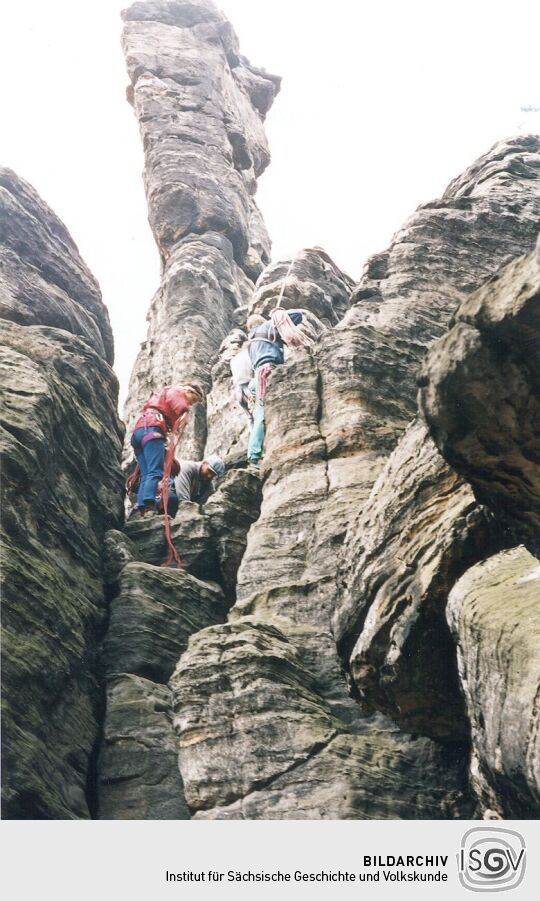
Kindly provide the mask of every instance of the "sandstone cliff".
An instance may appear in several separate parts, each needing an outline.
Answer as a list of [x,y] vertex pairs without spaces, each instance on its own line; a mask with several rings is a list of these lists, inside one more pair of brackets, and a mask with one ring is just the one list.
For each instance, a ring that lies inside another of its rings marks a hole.
[[[501,141],[451,183],[442,197],[420,207],[396,234],[388,249],[368,260],[358,286],[319,248],[304,248],[292,260],[270,261],[270,243],[254,200],[257,178],[270,161],[263,122],[280,81],[241,56],[233,28],[209,0],[145,0],[126,9],[123,44],[131,83],[128,92],[142,132],[150,223],[162,258],[162,282],[150,305],[148,335],[134,367],[126,410],[128,433],[140,405],[161,383],[197,380],[207,389],[207,409],[199,409],[180,451],[183,457],[220,452],[228,469],[207,504],[184,503],[170,528],[185,569],[164,568],[163,518],[131,520],[120,530],[121,489],[108,326],[94,285],[61,226],[24,184],[6,202],[28,207],[40,224],[36,257],[28,256],[30,226],[16,225],[6,243],[7,346],[20,371],[7,407],[8,526],[13,580],[31,598],[10,608],[13,742],[9,815],[88,816],[115,819],[253,819],[538,817],[540,811],[538,538],[540,485],[538,350],[540,343],[540,262],[532,251],[540,228],[540,138],[526,135]],[[314,342],[291,353],[269,382],[265,454],[260,473],[246,469],[247,422],[231,395],[230,360],[244,339],[248,312],[268,313],[281,294],[284,308],[302,307]],[[15,494],[44,465],[48,474],[33,504]],[[95,656],[99,637],[107,708],[100,711]],[[89,761],[98,713],[103,727],[98,756]],[[53,649],[50,687],[36,676]],[[102,568],[110,619],[103,629]],[[21,412],[40,427],[20,432]],[[83,498],[73,489],[82,466]],[[47,766],[53,770],[52,789],[43,782]],[[74,468],[69,445],[80,454]]]
[[119,464],[123,430],[116,414],[117,381],[110,367],[113,351],[109,321],[96,284],[63,225],[28,184],[9,170],[0,169],[0,296],[2,323],[2,391],[1,400],[3,573],[3,673],[2,766],[3,817],[15,818],[85,818],[95,811],[91,760],[103,711],[97,658],[108,615],[102,581],[102,549],[104,532],[122,521],[122,479]]
[[[254,198],[258,176],[264,171],[270,159],[263,123],[281,80],[250,65],[239,53],[238,42],[230,24],[211,2],[174,3],[154,0],[133,5],[122,14],[125,22],[123,44],[131,83],[128,93],[139,122],[145,155],[145,182],[150,222],[162,259],[162,281],[148,313],[148,338],[142,347],[132,376],[126,410],[128,428],[139,408],[158,385],[196,380],[206,389],[210,387],[210,363],[229,329],[234,311],[250,299],[255,279],[269,260],[270,242]],[[205,411],[200,411],[193,433],[186,442],[186,452],[197,455],[203,452],[206,435]]]
[[[268,244],[259,239],[259,266],[253,266],[251,219],[238,216],[239,204],[245,212],[245,171],[257,177],[269,158],[260,124],[278,82],[241,58],[231,29],[210,4],[139,3],[126,12],[125,49],[147,156],[146,178],[151,222],[164,262],[162,286],[150,309],[149,339],[135,367],[127,416],[157,382],[197,376],[209,391],[206,422],[199,421],[188,451],[221,452],[230,469],[207,506],[185,505],[172,528],[192,581],[173,591],[156,565],[164,551],[159,522],[129,524],[130,550],[116,569],[113,605],[123,612],[106,644],[115,681],[123,665],[131,694],[137,680],[152,678],[160,692],[180,656],[170,682],[173,705],[160,708],[177,733],[185,806],[178,815],[201,818],[464,817],[494,809],[498,783],[485,760],[482,779],[475,777],[483,752],[466,692],[458,625],[448,626],[445,610],[452,585],[476,563],[514,544],[519,533],[478,490],[466,464],[454,468],[455,452],[443,449],[434,421],[423,422],[417,407],[417,382],[427,349],[447,332],[461,303],[504,265],[533,248],[540,222],[540,141],[531,135],[500,142],[450,185],[442,198],[421,207],[396,235],[389,250],[370,259],[356,288],[319,247],[304,251],[294,260],[268,265]],[[261,482],[245,469],[246,422],[230,395],[229,361],[240,345],[248,311],[269,312],[283,287],[283,306],[304,308],[317,339],[311,349],[294,352],[272,379],[267,408],[268,433]],[[110,770],[108,757],[130,725],[117,718],[115,697],[109,703],[118,733],[107,738],[102,757],[102,792],[109,817],[112,786],[118,787],[116,816],[141,816],[128,796],[137,782],[148,816],[167,816],[163,791],[172,740],[161,741],[163,767],[158,787],[135,763],[136,732]],[[222,605],[204,613],[206,628],[180,625],[193,600],[217,583],[223,593]],[[522,805],[518,781],[531,783],[531,767],[520,777],[506,780],[507,810],[530,816],[530,792]],[[210,128],[198,91],[203,80],[220,130],[210,149],[191,145]],[[171,259],[181,272],[187,254],[201,252],[202,269],[189,264],[196,277],[169,290]],[[246,105],[243,90],[253,76],[265,85],[266,105]],[[125,646],[129,619],[140,624],[128,665],[114,647]],[[231,108],[247,155],[231,152]],[[220,173],[219,184],[207,185],[207,152]],[[525,530],[524,498],[515,487],[516,515]],[[155,745],[150,721],[140,724],[140,739]],[[143,662],[161,657],[168,663],[158,674]],[[514,446],[522,440],[526,407],[515,428]],[[528,702],[521,707],[532,735],[534,713]],[[111,537],[112,558],[119,558],[120,537]],[[212,336],[205,322],[211,308]],[[531,324],[525,340],[538,334]]]

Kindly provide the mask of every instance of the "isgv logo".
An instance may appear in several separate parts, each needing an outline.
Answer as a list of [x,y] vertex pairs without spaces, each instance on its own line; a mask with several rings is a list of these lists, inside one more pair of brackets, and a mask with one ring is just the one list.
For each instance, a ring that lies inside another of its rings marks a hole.
[[460,883],[468,890],[482,892],[507,891],[518,886],[523,880],[526,863],[526,850],[524,838],[518,832],[506,829],[489,827],[476,827],[467,831],[463,837],[458,855],[458,867]]

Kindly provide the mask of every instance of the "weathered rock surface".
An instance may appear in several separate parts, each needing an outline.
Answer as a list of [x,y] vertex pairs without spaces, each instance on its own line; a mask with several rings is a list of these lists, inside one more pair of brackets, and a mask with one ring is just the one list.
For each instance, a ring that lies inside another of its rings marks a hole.
[[[249,472],[232,470],[203,507],[192,503],[181,504],[177,518],[171,521],[171,535],[187,569],[180,570],[159,566],[165,555],[163,517],[127,522],[124,533],[112,530],[107,533],[105,570],[111,599],[110,618],[103,650],[103,664],[108,674],[108,694],[104,736],[99,762],[99,818],[162,818],[183,819],[189,815],[172,743],[170,694],[165,685],[184,650],[190,635],[224,620],[235,595],[236,574],[246,543],[246,532],[257,515],[260,498],[259,478]],[[219,580],[226,593],[212,580]]]
[[186,778],[186,797],[197,819],[324,818],[408,818],[414,808],[429,818],[463,816],[471,812],[457,786],[466,784],[462,759],[425,739],[415,740],[397,735],[386,725],[365,724],[364,734],[343,734],[343,724],[319,696],[316,683],[295,647],[275,628],[247,617],[239,622],[203,631],[191,640],[188,653],[181,659],[171,682],[175,698],[175,725],[180,734],[180,767]]
[[472,568],[462,577],[450,594],[447,614],[457,645],[460,675],[472,731],[473,754],[472,781],[485,815],[507,818],[538,818],[540,814],[540,718],[538,701],[540,693],[540,561],[521,546],[494,556]]
[[471,488],[442,460],[422,421],[415,421],[392,454],[374,486],[364,512],[349,532],[343,554],[341,603],[333,615],[333,632],[344,660],[348,663],[356,690],[365,705],[387,712],[404,730],[447,740],[465,740],[469,730],[458,681],[454,647],[446,625],[445,610],[448,594],[456,579],[471,565],[502,545],[504,537],[484,509],[478,506]]
[[[103,647],[102,664],[107,674],[107,704],[104,719],[104,732],[98,762],[98,818],[103,819],[185,819],[189,817],[178,767],[172,720],[171,696],[166,684],[179,657],[185,649],[189,635],[210,625],[224,620],[228,606],[221,589],[216,583],[200,581],[186,571],[152,565],[136,559],[141,546],[157,526],[162,540],[163,522],[161,517],[133,541],[126,535],[111,530],[106,537],[106,570],[111,598],[109,624]],[[190,554],[190,561],[199,558],[196,551]]]
[[122,674],[108,678],[107,713],[104,737],[98,763],[99,819],[189,819],[189,813],[183,797],[183,787],[177,764],[177,751],[170,713],[170,691],[164,686],[134,675]]
[[209,522],[219,562],[220,582],[223,586],[226,596],[231,603],[235,600],[236,592],[237,574],[246,548],[248,531],[259,515],[261,500],[261,484],[258,476],[244,470],[231,470],[222,481],[218,488],[210,497],[204,507],[204,513]]
[[167,683],[176,662],[185,649],[189,635],[212,624],[223,621],[226,613],[225,599],[218,586],[198,580],[183,571],[157,567],[138,562],[126,564],[121,576],[118,595],[112,600],[108,631],[104,646],[104,661],[108,673],[134,673],[156,682]]
[[450,183],[442,198],[420,206],[394,237],[389,250],[369,258],[363,277],[352,298],[356,302],[350,314],[350,321],[363,321],[382,328],[391,319],[397,328],[401,319],[405,335],[408,318],[401,315],[411,300],[420,312],[414,337],[416,341],[427,339],[427,344],[445,331],[451,314],[463,299],[505,264],[534,247],[540,218],[540,137],[536,135],[521,135],[497,143],[461,175]]
[[307,248],[299,252],[293,259],[270,264],[260,275],[248,311],[267,316],[274,307],[283,289],[281,305],[284,309],[307,309],[327,326],[336,325],[344,316],[350,305],[351,292],[354,286],[353,280],[339,269],[323,248]]
[[226,337],[219,348],[217,361],[211,369],[212,388],[207,398],[207,434],[205,454],[217,453],[229,464],[245,460],[249,433],[247,416],[233,395],[230,361],[241,349],[247,340],[247,332],[242,328],[235,328]]
[[[246,340],[245,320],[253,311],[266,316],[278,301],[282,286],[284,290],[280,305],[285,309],[303,309],[308,334],[317,339],[331,326],[339,321],[349,306],[349,298],[353,283],[349,276],[342,272],[321,248],[301,250],[296,256],[290,270],[290,259],[267,266],[258,279],[250,305],[242,312],[239,308],[236,319],[241,328],[233,328],[221,345],[217,361],[212,369],[212,389],[208,397],[207,412],[207,452],[218,452],[230,463],[244,458],[248,439],[247,417],[235,399],[232,390],[230,362]],[[287,357],[291,354],[287,348]]]
[[39,325],[60,328],[80,337],[111,364],[113,360],[113,339],[107,311],[102,302],[98,284],[80,257],[76,246],[64,225],[43,201],[30,184],[5,167],[0,167],[0,317],[23,325]]
[[[141,347],[131,378],[125,412],[128,435],[142,406],[156,387],[165,384],[184,384],[196,381],[206,390],[210,387],[210,362],[231,325],[234,310],[243,302],[246,285],[252,285],[234,262],[230,242],[223,235],[207,234],[187,240],[180,246],[163,272],[161,286],[153,299],[148,316],[149,323],[147,339]],[[192,422],[182,441],[182,455],[189,459],[200,459],[206,439],[206,421],[204,408],[197,406],[192,411]]]
[[[330,623],[339,597],[338,563],[346,534],[353,534],[377,476],[416,412],[416,380],[426,348],[446,329],[456,308],[476,284],[495,272],[500,262],[533,246],[540,205],[530,179],[538,178],[535,159],[522,166],[526,155],[539,157],[540,142],[528,139],[497,146],[483,159],[476,177],[483,187],[464,201],[457,186],[441,200],[421,209],[394,242],[378,275],[377,296],[356,291],[356,306],[309,351],[296,351],[272,378],[268,393],[263,495],[260,517],[252,526],[238,576],[237,601],[229,616],[236,629],[249,622],[254,630],[277,628],[310,675],[313,694],[339,725],[340,741],[353,753],[361,735],[372,738],[383,731],[396,776],[395,791],[406,794],[400,771],[401,738],[389,718],[367,716],[349,696]],[[494,549],[483,544],[490,531],[470,489],[446,466],[424,433],[417,446],[424,454],[416,484],[412,458],[404,485],[395,488],[392,522],[375,524],[377,509],[373,509],[372,559],[376,558],[377,527],[382,542],[377,551],[392,564],[392,572],[384,575],[397,595],[393,606],[383,590],[375,608],[382,616],[367,639],[366,653],[377,674],[370,684],[373,705],[393,715],[401,724],[455,742],[451,788],[439,743],[422,738],[434,767],[429,778],[454,793],[453,814],[441,795],[437,815],[468,816],[471,810],[463,779],[467,725],[459,694],[450,638],[443,616],[445,594],[466,566]],[[203,817],[243,816],[243,796],[249,796],[249,816],[293,815],[294,803],[276,804],[275,793],[252,789],[248,771],[234,801],[227,788],[235,779],[236,742],[226,708],[218,707],[224,721],[217,736],[213,732],[219,664],[220,687],[233,679],[244,658],[239,646],[219,657],[200,637],[193,639],[176,672],[173,686],[187,798]],[[298,713],[277,700],[273,716],[284,735],[262,741],[252,731],[245,707],[242,714],[243,741],[251,745],[250,757],[277,776],[301,766],[293,750],[273,768],[271,748],[286,746],[286,731],[298,733]],[[309,760],[311,811],[319,809],[337,789],[343,768],[327,750]],[[354,812],[337,815],[368,816],[369,799],[381,790],[375,757],[363,773],[364,795],[357,795],[349,782]],[[200,668],[207,682],[196,706],[199,731],[192,734],[181,709]],[[353,594],[341,640],[355,644],[362,621],[365,599]],[[409,577],[396,572],[390,549],[383,546],[402,528],[405,557],[414,565]],[[508,229],[498,231],[496,243],[482,244],[490,208],[493,220],[504,211]],[[418,799],[402,807],[399,816],[434,816],[432,799]],[[432,281],[422,278],[427,233],[431,233],[430,254],[438,257]],[[230,625],[212,629],[212,646],[228,645]],[[317,733],[319,716],[301,711],[302,729]],[[421,521],[432,529],[427,548],[415,536]],[[436,680],[424,699],[417,696],[424,676]],[[245,685],[258,681],[255,654],[248,677],[241,679]],[[208,735],[214,735],[212,768],[204,750]],[[270,680],[279,698],[282,682],[278,667]],[[500,180],[495,160],[507,169],[506,183]],[[381,679],[396,662],[395,681]],[[384,644],[392,628],[398,647]],[[418,662],[408,657],[412,649],[422,651]],[[431,660],[435,640],[441,660]],[[407,503],[420,506],[417,511],[407,512]],[[400,592],[411,589],[405,605]],[[453,521],[448,536],[446,515]],[[435,708],[449,702],[448,712]],[[381,496],[379,518],[384,520]]]
[[[233,601],[235,596],[236,576],[246,545],[246,535],[251,525],[259,515],[261,495],[260,478],[244,469],[230,469],[203,506],[183,501],[175,518],[170,521],[172,542],[182,559],[186,572],[206,581],[216,581],[222,585],[228,598]],[[118,567],[131,560],[138,560],[156,565],[162,564],[167,556],[163,517],[158,516],[148,519],[133,519],[126,523],[123,540],[111,535],[108,562],[112,582]]]
[[95,284],[64,227],[28,184],[3,169],[0,178],[0,197],[4,207],[2,226],[0,290],[2,317],[1,379],[2,525],[4,536],[3,649],[3,816],[7,818],[88,818],[93,801],[86,787],[101,704],[96,659],[107,615],[102,582],[101,546],[106,529],[122,524],[122,481],[119,460],[123,432],[116,414],[117,381],[107,361],[113,358],[108,318]]
[[421,406],[439,448],[448,461],[473,487],[476,495],[532,552],[540,553],[540,268],[533,254],[513,262],[472,296],[458,311],[455,326],[433,348],[426,362],[422,379]]
[[[265,460],[267,471],[260,517],[248,532],[248,545],[238,573],[238,600],[230,615],[231,624],[208,630],[193,638],[177,669],[172,684],[181,749],[180,764],[189,804],[206,818],[316,815],[324,805],[331,815],[347,817],[382,816],[424,816],[468,815],[472,809],[466,793],[464,749],[456,749],[450,769],[440,748],[422,738],[419,756],[432,762],[423,775],[426,792],[421,794],[407,776],[415,751],[387,718],[364,716],[348,693],[330,627],[336,588],[337,551],[354,504],[367,497],[378,462],[374,453],[340,466],[328,461],[318,397],[319,374],[312,355],[303,351],[273,377],[268,408],[268,439]],[[353,766],[344,773],[343,756],[362,761],[362,791]],[[302,674],[293,678],[284,662],[291,653]],[[299,684],[311,686],[307,705],[290,700],[303,695]],[[375,753],[379,734],[383,739],[385,765]],[[321,753],[330,739],[340,734],[335,751]],[[295,772],[290,783],[280,777],[302,766],[302,780]],[[245,753],[251,762],[237,766],[238,754]],[[275,796],[274,777],[282,788],[281,801]],[[349,483],[351,506],[342,504]],[[240,692],[236,685],[246,686],[242,699],[234,703]],[[301,741],[297,754],[292,736]],[[230,685],[231,697],[224,695],[225,687]],[[268,649],[267,628],[273,637]],[[390,799],[401,795],[400,806]],[[245,798],[249,813],[242,812]]]
[[[188,573],[208,581],[218,581],[220,577],[218,556],[209,520],[204,514],[198,504],[185,502],[181,504],[176,517],[170,521],[172,543],[176,548]],[[136,559],[158,566],[164,563],[168,554],[164,529],[164,517],[156,516],[149,519],[132,519],[126,523],[125,532],[134,546]]]
[[424,739],[414,739],[404,736],[395,737],[374,731],[371,735],[363,737],[337,734],[326,746],[307,759],[305,763],[276,776],[266,788],[260,788],[228,806],[197,812],[194,819],[409,819],[413,818],[442,819],[471,818],[474,813],[474,805],[465,801],[463,792],[455,787],[467,785],[462,755]]
[[[284,286],[284,307],[305,307],[319,339],[311,349],[295,351],[271,378],[267,404],[267,431],[260,512],[258,478],[242,470],[247,420],[231,398],[229,362],[249,310],[267,312],[278,298],[290,261],[269,266],[268,238],[253,199],[257,178],[270,160],[261,124],[276,92],[277,80],[250,66],[240,54],[230,25],[208,1],[135,3],[125,14],[124,44],[146,155],[146,182],[150,219],[163,261],[163,281],[150,310],[148,339],[135,366],[127,408],[128,425],[151,390],[160,383],[197,379],[209,390],[207,421],[201,408],[180,453],[187,457],[217,451],[227,458],[230,473],[203,511],[184,513],[194,530],[175,524],[181,543],[214,547],[218,577],[232,606],[228,622],[193,633],[171,681],[187,803],[198,818],[281,817],[469,817],[475,806],[467,784],[468,728],[450,636],[443,614],[447,591],[468,565],[500,548],[501,537],[469,488],[445,463],[421,423],[406,431],[417,412],[417,377],[427,348],[446,331],[458,306],[502,264],[533,248],[540,214],[540,140],[530,135],[501,142],[451,185],[442,198],[420,208],[396,236],[389,250],[370,259],[349,310],[350,280],[317,248],[301,252]],[[159,563],[158,521],[127,526],[137,556]],[[337,607],[335,626],[342,651],[358,647],[351,674],[345,674],[331,625]],[[349,678],[356,679],[374,714],[365,710],[350,696]],[[117,546],[110,568],[113,575],[133,550]],[[406,436],[372,494],[373,485],[402,436]],[[423,678],[431,689],[419,695]]]
[[[210,389],[210,363],[232,324],[235,309],[247,303],[254,281],[269,259],[270,243],[254,198],[257,177],[263,172],[270,158],[263,126],[264,117],[279,87],[279,79],[251,66],[238,52],[238,42],[230,24],[212,3],[136,3],[124,12],[123,45],[131,81],[130,94],[140,125],[145,154],[145,181],[151,224],[163,262],[162,282],[150,308],[148,337],[139,355],[130,385],[126,414],[129,431],[139,408],[157,385],[195,380]],[[181,449],[184,457],[201,459],[206,437],[204,410],[198,410]]]

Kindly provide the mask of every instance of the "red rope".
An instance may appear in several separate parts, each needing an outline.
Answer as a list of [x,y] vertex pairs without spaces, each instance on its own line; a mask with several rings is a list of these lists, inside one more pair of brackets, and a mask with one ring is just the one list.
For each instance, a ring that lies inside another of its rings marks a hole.
[[134,492],[138,483],[140,479],[140,468],[138,462],[132,474],[128,478],[125,485],[127,496]]
[[164,525],[165,537],[168,548],[168,556],[161,566],[168,566],[172,564],[173,560],[180,569],[185,568],[176,548],[172,542],[170,527],[170,521],[168,513],[169,481],[176,449],[180,438],[184,432],[187,422],[187,411],[178,418],[173,427],[168,447],[165,455],[162,488],[162,498],[165,520]]

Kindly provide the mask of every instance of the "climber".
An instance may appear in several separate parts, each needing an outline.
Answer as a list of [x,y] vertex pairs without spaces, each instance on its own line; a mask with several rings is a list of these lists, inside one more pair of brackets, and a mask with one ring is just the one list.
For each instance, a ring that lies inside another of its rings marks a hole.
[[253,425],[253,412],[252,393],[250,389],[250,384],[253,378],[253,369],[249,353],[249,346],[245,334],[239,331],[240,341],[237,353],[230,359],[230,366],[232,377],[234,398],[245,412],[248,419],[248,427],[251,432]]
[[249,352],[254,372],[255,396],[254,420],[248,444],[247,462],[257,469],[263,450],[265,427],[265,399],[268,380],[276,366],[284,363],[284,344],[299,346],[311,343],[309,338],[296,327],[304,319],[301,310],[286,310],[277,308],[271,312],[269,321],[256,314],[249,316],[247,322],[249,338]]
[[225,472],[225,465],[222,459],[216,455],[212,455],[200,462],[185,460],[180,460],[180,472],[176,480],[176,493],[180,502],[185,501],[192,501],[203,505],[214,489],[213,479],[222,477]]
[[[140,482],[135,506],[129,515],[153,515],[156,511],[156,498],[159,482],[164,478],[164,468],[171,469],[175,449],[180,433],[185,426],[188,412],[191,406],[204,400],[203,392],[198,385],[191,384],[181,387],[165,386],[153,395],[144,405],[135,425],[131,438],[131,444],[134,450],[140,472]],[[165,441],[169,432],[171,437],[167,451],[167,467],[165,463]],[[137,470],[128,481],[128,492],[137,474]],[[170,471],[165,473],[167,480],[171,475]]]

